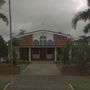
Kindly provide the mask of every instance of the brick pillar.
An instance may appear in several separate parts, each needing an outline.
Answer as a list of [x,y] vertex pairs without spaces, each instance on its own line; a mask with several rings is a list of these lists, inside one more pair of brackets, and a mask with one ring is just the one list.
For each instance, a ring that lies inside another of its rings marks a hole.
[[72,56],[71,57],[72,52],[72,48],[71,50],[70,48],[69,55],[70,60]]

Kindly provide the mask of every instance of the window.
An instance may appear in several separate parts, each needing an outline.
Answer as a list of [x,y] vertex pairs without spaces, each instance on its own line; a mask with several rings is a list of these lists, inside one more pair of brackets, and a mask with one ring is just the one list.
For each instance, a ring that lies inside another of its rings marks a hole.
[[46,36],[41,36],[40,39],[40,45],[47,45],[47,40]]
[[47,50],[47,54],[54,54],[54,49],[52,48],[48,48]]
[[39,41],[38,40],[34,40],[33,45],[39,45]]
[[47,45],[51,45],[49,46],[53,45],[53,41],[52,40],[48,40]]
[[39,54],[39,49],[37,48],[33,48],[32,50],[32,54]]

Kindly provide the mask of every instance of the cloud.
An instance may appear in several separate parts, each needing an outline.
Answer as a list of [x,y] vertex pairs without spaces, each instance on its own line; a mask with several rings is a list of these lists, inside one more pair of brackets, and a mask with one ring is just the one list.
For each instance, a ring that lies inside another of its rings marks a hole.
[[86,8],[87,8],[87,1],[85,0],[72,0],[76,3],[77,7],[76,10],[78,11],[82,9],[82,10]]
[[[72,18],[75,14],[77,10],[77,8],[79,5],[79,3],[77,7],[77,3],[72,0],[11,0],[12,8],[12,21],[13,31],[14,33],[18,33],[21,28],[26,30],[27,31],[33,31],[41,29],[47,29],[55,31],[58,31],[66,33],[71,34],[74,36],[78,36],[83,33],[82,32],[74,34],[75,32],[72,28],[71,24]],[[0,23],[0,27],[2,30],[2,31],[0,30],[0,34],[1,32],[3,36],[6,37],[5,33],[8,32],[9,35],[9,25],[8,27],[3,24],[5,23]],[[6,0],[7,2],[4,6],[3,6],[1,11],[9,18],[8,8],[8,0]],[[81,0],[78,0],[78,2],[80,1],[81,3]]]

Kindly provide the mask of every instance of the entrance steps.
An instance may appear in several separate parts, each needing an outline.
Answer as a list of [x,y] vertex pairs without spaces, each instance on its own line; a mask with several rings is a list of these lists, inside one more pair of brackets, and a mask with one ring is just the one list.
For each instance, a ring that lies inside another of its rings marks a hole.
[[42,60],[44,61],[40,61],[36,60],[38,61],[31,61],[32,64],[52,64],[53,63],[54,65],[55,62],[51,60],[52,61]]

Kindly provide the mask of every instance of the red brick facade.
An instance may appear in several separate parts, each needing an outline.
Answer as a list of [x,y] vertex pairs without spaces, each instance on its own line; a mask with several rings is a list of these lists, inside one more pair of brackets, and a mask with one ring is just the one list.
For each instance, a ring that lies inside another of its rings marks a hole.
[[67,43],[68,39],[68,38],[64,36],[56,35],[54,33],[54,45],[65,45]]
[[[22,46],[28,46],[32,45],[33,41],[33,35],[28,35],[26,36],[22,36],[20,39],[19,45]],[[68,39],[66,36],[62,36],[54,34],[54,45],[65,45],[67,43]]]
[[[62,45],[63,47],[68,41],[69,40],[68,35],[61,34],[50,31],[48,31],[48,34],[44,32],[46,32],[45,30],[42,34],[42,31],[39,33],[34,32],[28,35],[21,36],[19,39],[20,39],[19,46],[20,49],[19,50],[20,60],[24,61],[39,60],[56,60],[54,61],[61,59],[62,57],[62,47],[63,49]],[[51,40],[51,44],[50,42],[49,40]],[[43,38],[40,37],[42,36]],[[36,39],[36,43],[35,41]]]
[[22,46],[28,46],[32,45],[33,39],[32,35],[26,35],[28,36],[23,36],[20,38],[20,42],[19,45]]

